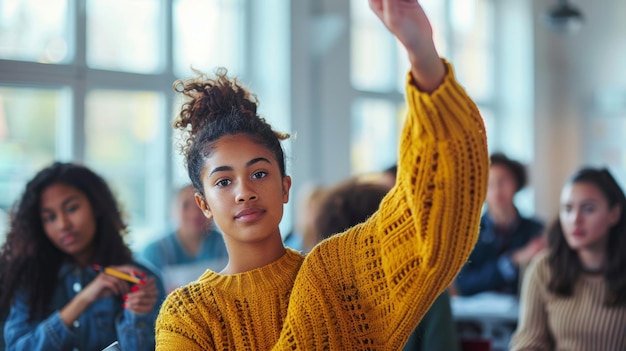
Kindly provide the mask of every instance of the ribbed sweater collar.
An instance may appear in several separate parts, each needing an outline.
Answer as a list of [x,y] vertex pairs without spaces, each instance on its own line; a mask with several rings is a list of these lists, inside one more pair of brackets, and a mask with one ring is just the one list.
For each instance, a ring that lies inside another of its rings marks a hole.
[[207,283],[217,289],[227,291],[238,295],[271,290],[290,290],[293,286],[296,275],[305,257],[298,252],[286,247],[286,253],[279,259],[265,266],[241,273],[228,275],[224,275],[208,270],[198,279],[203,283]]

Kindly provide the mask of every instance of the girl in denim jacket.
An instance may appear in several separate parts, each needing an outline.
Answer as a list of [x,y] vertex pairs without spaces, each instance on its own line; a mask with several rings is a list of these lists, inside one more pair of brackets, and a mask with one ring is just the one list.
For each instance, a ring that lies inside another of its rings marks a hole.
[[[154,350],[154,324],[164,293],[162,282],[146,268],[133,260],[131,251],[124,242],[126,226],[114,197],[104,180],[86,167],[69,163],[55,163],[41,171],[28,183],[22,197],[17,203],[12,214],[10,230],[0,253],[0,309],[5,310],[10,307],[4,330],[4,334],[7,350],[100,350],[117,340],[123,350]],[[100,267],[111,267],[138,279],[133,283],[101,271]]]

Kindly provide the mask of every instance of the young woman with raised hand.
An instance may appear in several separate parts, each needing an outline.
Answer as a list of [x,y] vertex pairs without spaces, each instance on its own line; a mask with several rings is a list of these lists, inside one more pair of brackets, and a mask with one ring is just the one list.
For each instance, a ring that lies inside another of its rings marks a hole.
[[[101,350],[117,340],[123,350],[154,350],[154,325],[160,304],[164,298],[164,289],[161,282],[145,267],[135,262],[123,239],[126,229],[120,210],[112,193],[103,179],[86,167],[70,163],[55,163],[36,174],[27,184],[23,195],[16,204],[11,217],[10,231],[0,253],[0,309],[11,308],[4,329],[7,350]],[[114,268],[140,280],[133,284],[115,276],[102,272],[103,268]]]
[[548,232],[548,252],[536,259],[529,268],[524,278],[521,297],[519,326],[511,341],[511,350],[626,350],[626,214],[626,199],[623,191],[607,169],[584,168],[575,173],[562,189],[559,216]]
[[418,1],[372,0],[369,6],[407,49],[411,64],[407,82],[409,113],[401,136],[397,184],[382,201],[380,209],[365,222],[319,244],[306,257],[283,246],[279,229],[284,203],[288,202],[291,179],[286,173],[284,155],[279,141],[287,136],[274,131],[257,113],[257,101],[246,89],[220,72],[212,79],[203,76],[174,84],[188,99],[175,123],[176,128],[189,131],[186,152],[189,175],[197,191],[197,203],[222,231],[229,254],[229,263],[221,273],[208,271],[195,282],[172,292],[162,306],[157,323],[157,350],[228,350],[400,349],[433,302],[448,286],[466,260],[476,240],[481,209],[485,194],[489,166],[484,124],[474,104],[455,80],[451,66],[438,57],[432,38],[431,26]]

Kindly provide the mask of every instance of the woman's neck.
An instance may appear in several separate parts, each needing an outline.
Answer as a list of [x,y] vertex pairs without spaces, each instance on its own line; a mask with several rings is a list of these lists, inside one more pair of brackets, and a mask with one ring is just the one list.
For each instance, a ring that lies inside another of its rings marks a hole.
[[497,208],[488,208],[488,214],[490,218],[493,222],[496,227],[501,228],[505,228],[509,227],[518,220],[519,216],[517,209],[513,206],[508,206],[504,208],[503,207]]
[[225,268],[219,273],[224,275],[241,273],[262,267],[276,261],[284,255],[286,251],[280,233],[278,233],[261,242],[249,243],[238,243],[235,245],[228,245],[228,241],[226,242],[229,255],[229,261]]
[[80,267],[84,268],[93,263],[93,261],[95,254],[95,249],[92,242],[85,250],[79,253],[73,255],[72,257],[75,263]]
[[606,257],[605,250],[603,246],[597,245],[597,246],[589,248],[582,249],[578,251],[578,256],[581,262],[581,264],[584,270],[590,272],[598,272],[602,271],[605,267],[606,261]]

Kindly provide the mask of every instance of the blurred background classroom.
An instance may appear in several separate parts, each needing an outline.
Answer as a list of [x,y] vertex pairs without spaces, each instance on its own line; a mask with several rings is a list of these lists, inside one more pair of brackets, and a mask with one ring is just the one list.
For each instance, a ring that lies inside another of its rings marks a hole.
[[[191,67],[210,73],[217,66],[225,66],[252,89],[261,99],[261,114],[281,130],[295,135],[285,143],[289,158],[289,171],[294,177],[293,195],[307,183],[331,184],[352,175],[382,170],[396,161],[395,149],[404,111],[403,84],[408,65],[397,44],[368,10],[366,0],[337,1],[231,0],[0,0],[0,212],[0,233],[6,233],[6,213],[23,188],[26,179],[55,159],[82,162],[104,175],[113,186],[129,217],[132,246],[139,249],[167,225],[172,190],[187,180],[170,123],[180,103],[170,87],[175,79],[192,75]],[[626,146],[621,137],[626,131],[626,45],[626,23],[618,19],[626,10],[625,1],[609,0],[593,4],[580,1],[569,3],[583,15],[578,27],[555,28],[545,19],[557,0],[422,0],[433,23],[439,53],[453,62],[457,75],[480,107],[488,128],[490,151],[500,151],[529,165],[530,186],[515,198],[522,213],[551,219],[558,207],[558,192],[565,177],[582,164],[607,165],[624,185],[626,178]],[[291,229],[295,214],[292,200],[281,229],[285,234]]]
[[[262,0],[0,0],[0,243],[7,231],[9,209],[24,189],[25,181],[54,160],[82,162],[104,176],[114,189],[130,223],[130,245],[137,251],[169,227],[169,209],[174,189],[188,182],[171,123],[180,104],[171,87],[175,79],[192,76],[191,67],[209,73],[222,65],[248,85],[261,99],[261,114],[280,130],[294,135],[286,143],[289,173],[293,176],[292,198],[280,229],[287,235],[296,223],[295,194],[311,184],[333,184],[351,176],[381,171],[396,162],[396,144],[404,113],[404,82],[409,63],[395,41],[368,9],[367,0]],[[626,22],[620,20],[626,10],[626,1],[616,0],[596,2],[544,0],[421,0],[431,20],[440,54],[452,62],[462,84],[479,106],[487,126],[490,152],[500,151],[528,165],[530,184],[514,198],[521,213],[547,220],[557,214],[560,188],[566,177],[581,165],[608,166],[624,188],[626,181],[626,51]],[[564,13],[571,16],[561,21],[558,15]]]

